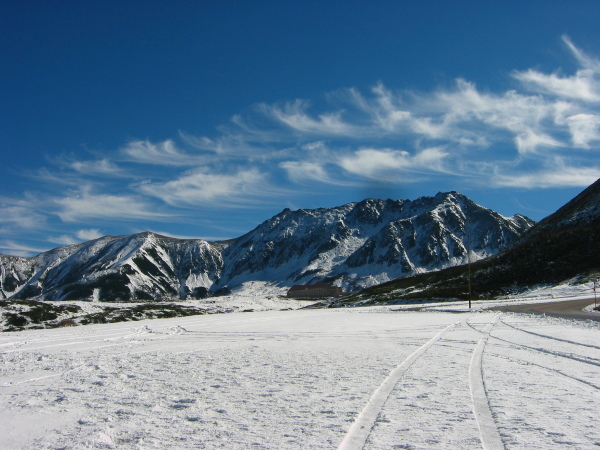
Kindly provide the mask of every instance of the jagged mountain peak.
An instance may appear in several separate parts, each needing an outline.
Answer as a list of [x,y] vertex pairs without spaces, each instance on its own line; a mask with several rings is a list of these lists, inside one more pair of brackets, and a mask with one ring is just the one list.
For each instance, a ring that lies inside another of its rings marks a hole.
[[275,282],[285,285],[323,281],[332,281],[349,289],[361,287],[417,272],[434,270],[466,262],[466,236],[471,233],[473,257],[477,259],[496,253],[521,235],[533,222],[523,216],[507,218],[474,203],[458,192],[447,192],[414,200],[368,199],[331,208],[283,210],[241,237],[227,241],[211,243],[200,239],[177,239],[148,231],[127,236],[108,236],[84,243],[47,252],[24,263],[0,258],[2,266],[2,295],[26,298],[64,299],[73,297],[102,299],[147,300],[166,298],[195,298],[248,281],[258,280]]
[[350,287],[384,280],[418,271],[425,271],[466,262],[467,215],[471,216],[470,231],[476,234],[473,238],[475,260],[491,255],[508,245],[534,222],[511,220],[473,202],[458,192],[448,192],[413,200],[391,200],[367,199],[333,208],[302,209],[294,211],[287,209],[265,222],[230,246],[224,253],[224,258],[232,263],[226,266],[221,283],[230,282],[235,284],[251,279],[270,281],[274,279],[289,280],[290,266],[301,267],[293,272],[292,282],[312,282],[335,279]]
[[[453,267],[431,273],[396,279],[385,285],[376,287],[357,296],[360,301],[370,298],[375,292],[379,301],[385,301],[414,298],[465,298],[472,294],[474,298],[487,298],[491,296],[511,294],[543,286],[596,280],[600,269],[597,251],[600,246],[600,180],[598,180],[557,211],[533,226],[531,220],[519,214],[508,218],[517,229],[521,224],[531,228],[504,251],[494,256],[475,263],[470,267]],[[471,286],[471,293],[466,289]]]

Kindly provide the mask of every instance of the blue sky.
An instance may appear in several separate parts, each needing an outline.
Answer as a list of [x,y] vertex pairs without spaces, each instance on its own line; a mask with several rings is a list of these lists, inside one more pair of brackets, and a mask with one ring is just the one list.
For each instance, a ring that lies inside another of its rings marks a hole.
[[539,221],[600,177],[600,1],[452,1],[325,1],[174,1],[26,1],[0,3],[0,152],[0,253],[28,256],[53,248],[107,235],[129,234],[149,230],[173,236],[216,240],[240,236],[283,209],[331,207],[368,198],[411,199],[453,189],[506,216],[521,213]]

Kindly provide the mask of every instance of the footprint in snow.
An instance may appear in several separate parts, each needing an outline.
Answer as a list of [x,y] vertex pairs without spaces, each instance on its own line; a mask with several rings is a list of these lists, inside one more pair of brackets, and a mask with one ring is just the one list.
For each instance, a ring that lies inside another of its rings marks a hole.
[[182,334],[188,332],[186,329],[178,325],[177,326],[173,326],[169,327],[169,331],[170,330],[173,332],[170,334]]
[[154,332],[146,325],[144,325],[137,328],[136,331],[137,334],[143,334],[150,333]]
[[187,416],[186,419],[191,422],[197,422],[201,420],[202,419],[198,416]]
[[176,409],[183,409],[188,408],[194,403],[196,403],[196,399],[190,398],[182,398],[184,399],[174,400],[175,404],[171,405],[171,408]]
[[189,404],[185,404],[177,403],[173,405],[171,405],[172,410],[173,409],[185,409],[190,407],[190,405]]
[[181,398],[183,399],[175,400],[174,401],[175,403],[188,404],[196,403],[197,400],[193,398]]

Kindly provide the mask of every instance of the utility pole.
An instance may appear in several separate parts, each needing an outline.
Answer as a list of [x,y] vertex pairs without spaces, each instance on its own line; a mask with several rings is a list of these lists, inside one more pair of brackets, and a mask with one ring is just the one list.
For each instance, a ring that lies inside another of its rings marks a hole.
[[468,272],[468,291],[469,305],[469,309],[471,309],[472,296],[471,281],[471,258],[470,254],[471,248],[471,237],[470,228],[469,209],[467,204],[466,213],[465,211],[466,219],[466,223],[467,243],[467,250]]

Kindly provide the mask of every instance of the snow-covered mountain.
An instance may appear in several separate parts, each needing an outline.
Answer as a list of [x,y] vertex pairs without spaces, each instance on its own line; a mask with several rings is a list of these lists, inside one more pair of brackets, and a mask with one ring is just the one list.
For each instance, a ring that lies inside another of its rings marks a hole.
[[293,211],[286,209],[240,238],[222,242],[174,239],[148,232],[130,236],[106,237],[75,245],[52,250],[31,258],[0,255],[0,299],[9,297],[54,300],[70,299],[127,300],[145,300],[198,298],[217,293],[248,281],[271,281],[283,286],[327,280],[350,289],[374,285],[404,275],[430,271],[465,263],[469,244],[473,261],[496,253],[513,242],[535,223],[521,214],[508,218],[476,204],[460,193],[450,192],[414,200],[366,200],[334,208]]
[[357,302],[362,304],[409,300],[420,300],[426,298],[469,298],[468,289],[470,285],[473,298],[488,298],[501,295],[514,294],[543,287],[575,283],[591,283],[598,280],[600,273],[600,260],[597,255],[600,244],[600,178],[557,211],[536,224],[505,251],[467,267],[454,267],[430,273],[401,278],[365,290],[352,297],[348,303]]

